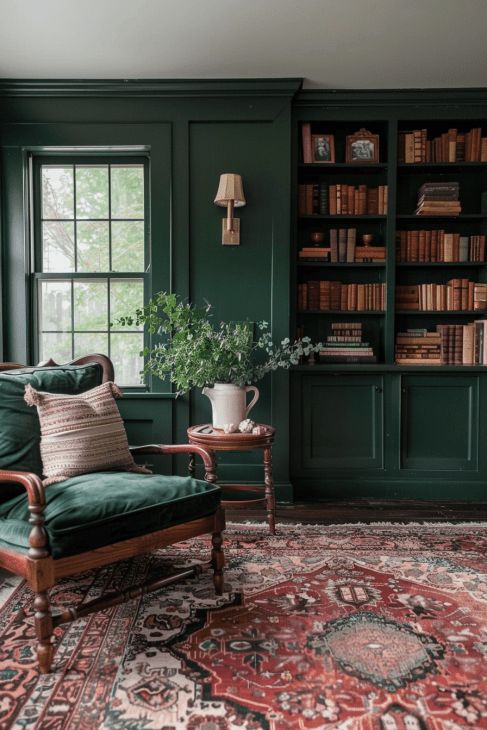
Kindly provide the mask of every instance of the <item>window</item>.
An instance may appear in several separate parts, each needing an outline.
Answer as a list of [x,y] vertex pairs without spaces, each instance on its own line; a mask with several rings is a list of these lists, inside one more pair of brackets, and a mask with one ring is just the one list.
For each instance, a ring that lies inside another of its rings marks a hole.
[[143,328],[118,328],[115,320],[122,315],[131,314],[144,303],[144,290],[147,285],[147,185],[148,159],[139,157],[103,158],[36,157],[34,163],[34,178],[35,272],[37,317],[37,346],[40,359],[52,358],[58,362],[65,362],[81,355],[96,352],[107,354],[113,360],[117,382],[125,386],[139,386],[143,361],[140,354],[144,344]]

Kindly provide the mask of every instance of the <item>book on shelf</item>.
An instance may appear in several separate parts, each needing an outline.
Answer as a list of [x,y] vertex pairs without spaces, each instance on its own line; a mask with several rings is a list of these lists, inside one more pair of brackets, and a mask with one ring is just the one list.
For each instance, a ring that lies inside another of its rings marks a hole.
[[485,235],[466,235],[456,232],[447,232],[441,229],[433,230],[419,230],[397,231],[396,235],[397,245],[397,262],[485,262],[485,245],[486,239]]
[[332,323],[331,328],[332,334],[328,335],[319,352],[319,360],[323,363],[376,363],[376,358],[373,348],[370,343],[363,340],[362,323],[358,322]]
[[398,162],[413,164],[421,163],[487,162],[487,138],[482,136],[482,129],[478,126],[464,133],[453,127],[440,135],[429,140],[427,129],[419,129],[399,132],[398,139]]
[[473,282],[465,278],[455,278],[444,284],[429,283],[421,284],[396,285],[396,308],[401,311],[485,311],[487,307],[487,283]]
[[312,163],[313,159],[312,152],[311,129],[311,126],[309,122],[302,123],[302,141],[303,163]]
[[474,320],[473,322],[458,325],[442,324],[437,325],[435,331],[409,329],[404,332],[398,332],[396,336],[396,364],[444,365],[487,365],[487,320]]
[[314,310],[319,311],[385,311],[385,283],[343,283],[339,281],[332,281],[322,280],[320,281],[308,281],[298,285],[298,308],[302,311]]

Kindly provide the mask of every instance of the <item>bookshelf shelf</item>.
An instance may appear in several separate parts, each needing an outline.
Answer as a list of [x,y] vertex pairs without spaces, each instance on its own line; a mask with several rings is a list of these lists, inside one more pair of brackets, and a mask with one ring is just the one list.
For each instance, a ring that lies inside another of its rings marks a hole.
[[429,316],[470,316],[482,317],[487,315],[487,310],[396,310],[396,314],[402,316],[420,316],[424,315]]
[[464,220],[482,220],[487,218],[487,213],[484,214],[481,213],[477,214],[461,214],[457,216],[433,216],[423,215],[419,216],[415,214],[397,214],[396,218],[399,220],[413,220],[419,223],[425,220],[429,222],[433,220],[444,221],[461,222]]
[[361,221],[367,221],[386,220],[387,216],[383,215],[334,215],[312,214],[306,214],[308,215],[301,214],[298,218],[305,220],[341,221],[352,221],[356,220]]
[[315,309],[311,310],[298,310],[298,315],[314,315],[318,314],[323,315],[336,315],[341,316],[345,315],[354,317],[358,319],[362,316],[383,316],[386,312],[383,310],[326,310]]
[[362,263],[356,262],[331,262],[309,261],[311,262],[298,261],[298,267],[305,267],[331,268],[338,269],[342,268],[361,269],[365,269],[384,268],[386,265],[385,261],[375,262],[366,262]]
[[395,265],[399,268],[415,268],[419,269],[430,268],[448,268],[459,269],[467,267],[476,268],[481,268],[487,265],[486,261],[466,261],[461,262],[399,262]]
[[376,170],[378,171],[387,170],[388,166],[387,163],[362,163],[358,164],[350,163],[299,163],[299,168],[324,171],[340,171],[342,170],[346,172],[368,172]]
[[404,365],[380,363],[370,364],[366,363],[360,364],[332,364],[316,363],[314,364],[304,364],[291,367],[292,371],[309,374],[315,372],[334,372],[338,371],[367,372],[405,372],[409,371],[419,373],[439,372],[450,373],[487,373],[487,366],[475,365],[476,366],[464,365],[435,365],[431,366],[421,365]]
[[397,167],[400,172],[411,171],[411,172],[436,171],[447,171],[451,170],[460,171],[465,170],[469,172],[479,170],[487,169],[487,162],[440,162],[438,163],[398,163]]

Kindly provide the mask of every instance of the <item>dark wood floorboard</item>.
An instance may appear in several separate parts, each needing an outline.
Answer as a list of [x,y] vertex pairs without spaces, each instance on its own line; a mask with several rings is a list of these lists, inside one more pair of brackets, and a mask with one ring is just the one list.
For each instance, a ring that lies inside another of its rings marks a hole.
[[[276,522],[289,522],[324,524],[385,521],[392,522],[422,521],[433,522],[452,522],[487,521],[487,501],[478,502],[417,500],[359,500],[309,502],[290,505],[278,505],[276,511]],[[257,504],[257,506],[235,509],[226,508],[227,521],[261,521],[266,519],[265,511]]]

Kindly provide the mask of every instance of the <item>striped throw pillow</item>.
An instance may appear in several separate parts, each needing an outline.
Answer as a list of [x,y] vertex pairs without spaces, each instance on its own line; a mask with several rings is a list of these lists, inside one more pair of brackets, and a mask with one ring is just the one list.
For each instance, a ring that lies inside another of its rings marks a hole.
[[144,473],[152,473],[147,468],[136,464],[129,450],[125,428],[114,398],[122,397],[121,391],[113,382],[106,382],[86,392],[76,395],[53,394],[36,390],[30,384],[25,387],[25,400],[28,405],[37,406],[41,430],[41,442],[40,446],[45,486],[85,473],[115,469]]

